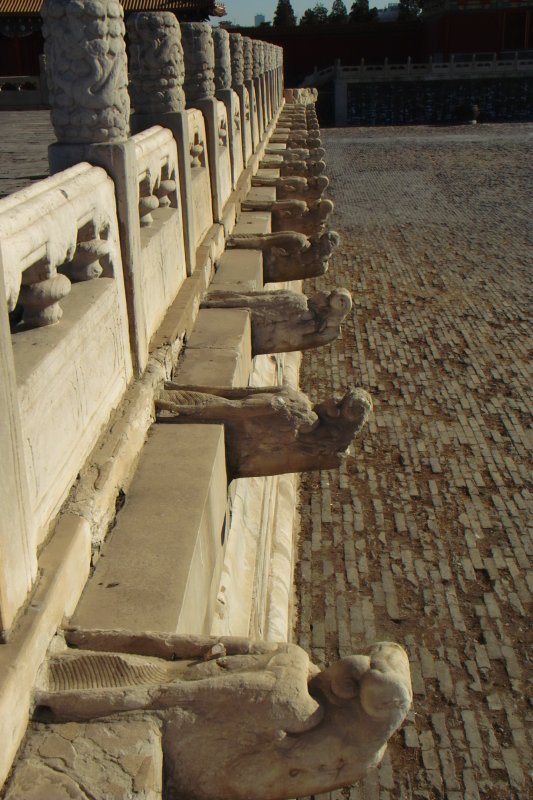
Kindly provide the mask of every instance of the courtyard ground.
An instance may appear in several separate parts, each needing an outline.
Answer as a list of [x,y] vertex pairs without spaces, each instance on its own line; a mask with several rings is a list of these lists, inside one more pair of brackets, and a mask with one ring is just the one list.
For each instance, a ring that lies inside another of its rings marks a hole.
[[[354,308],[337,343],[304,354],[301,387],[315,400],[350,385],[362,386],[373,395],[375,414],[340,471],[308,474],[302,478],[296,637],[319,664],[356,652],[377,639],[403,643],[411,659],[415,706],[406,725],[393,738],[380,768],[356,787],[326,795],[334,800],[526,800],[532,796],[532,703],[531,598],[533,592],[530,477],[531,341],[533,126],[519,124],[448,128],[341,129],[322,131],[335,209],[333,225],[343,237],[325,278],[307,282],[306,291],[343,285],[353,291]],[[0,197],[47,175],[46,150],[53,137],[48,112],[0,113]]]
[[533,125],[494,125],[477,127],[340,129],[322,131],[335,210],[332,225],[343,237],[325,278],[306,282],[305,291],[343,286],[352,290],[355,305],[339,339],[332,346],[305,352],[301,378],[302,388],[315,400],[352,384],[369,390],[374,400],[374,419],[356,441],[341,470],[302,476],[296,639],[321,664],[352,653],[377,640],[393,640],[405,646],[411,660],[414,706],[406,725],[393,738],[380,768],[355,788],[323,796],[349,800],[396,800],[442,798],[449,800],[503,800],[533,797],[531,680],[533,676],[531,596],[533,592],[530,475],[531,372]]

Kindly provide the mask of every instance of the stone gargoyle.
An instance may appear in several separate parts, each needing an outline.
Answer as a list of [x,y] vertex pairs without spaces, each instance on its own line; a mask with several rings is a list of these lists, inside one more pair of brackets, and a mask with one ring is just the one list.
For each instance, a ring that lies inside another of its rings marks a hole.
[[302,294],[286,290],[249,292],[211,291],[201,304],[205,308],[248,308],[251,313],[252,337],[252,355],[302,350],[325,345],[339,337],[341,324],[352,307],[351,295],[346,289],[338,288],[330,292],[319,292],[309,297]]
[[273,178],[256,176],[252,178],[252,186],[270,186],[276,188],[277,195],[278,199],[292,199],[309,201],[320,199],[329,185],[329,179],[324,175],[305,177],[296,176]]
[[324,173],[326,168],[326,163],[322,160],[295,160],[289,161],[285,160],[278,164],[277,164],[281,177],[289,177],[294,175],[299,176],[307,176],[312,177],[320,175]]
[[308,148],[317,148],[322,146],[322,142],[316,130],[304,131],[292,131],[288,134],[273,135],[269,141],[272,143],[285,144],[287,148],[301,147]]
[[252,477],[337,468],[341,464],[352,441],[364,426],[372,409],[371,395],[361,389],[349,389],[342,398],[334,397],[313,405],[306,395],[287,386],[234,388],[183,386],[168,382],[156,401],[158,422],[182,423],[223,424],[225,428],[226,463],[229,480],[242,477]]
[[325,152],[324,148],[316,148],[312,149],[304,148],[288,148],[284,150],[279,150],[267,147],[265,151],[266,157],[275,155],[280,156],[287,162],[301,160],[321,160],[325,156]]
[[310,236],[321,234],[334,208],[333,201],[326,199],[320,199],[309,204],[301,200],[288,199],[290,200],[243,202],[241,208],[245,211],[270,211],[272,215],[272,232],[289,231],[294,231]]
[[320,672],[302,648],[290,643],[251,642],[245,639],[196,637],[94,631],[66,636],[78,646],[52,655],[38,687],[36,717],[45,719],[53,728],[75,721],[139,719],[140,715],[157,717],[161,726],[166,796],[191,800],[284,800],[327,792],[357,782],[381,762],[389,738],[400,726],[413,703],[408,656],[398,644],[383,642],[372,645],[364,654],[345,657]]
[[263,274],[264,282],[282,282],[317,277],[324,274],[328,268],[328,261],[341,239],[335,231],[327,231],[316,237],[308,237],[300,233],[290,231],[260,235],[246,234],[231,236],[226,243],[226,248],[260,249],[263,254]]

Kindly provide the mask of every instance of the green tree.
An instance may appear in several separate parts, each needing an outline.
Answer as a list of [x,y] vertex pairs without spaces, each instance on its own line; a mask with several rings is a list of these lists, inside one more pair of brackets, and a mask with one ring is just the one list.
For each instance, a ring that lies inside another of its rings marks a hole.
[[307,9],[302,16],[299,24],[305,26],[308,25],[322,25],[328,23],[328,13],[327,9],[323,4],[319,2],[311,9]]
[[290,0],[278,0],[278,4],[274,15],[273,26],[276,27],[294,27],[297,23],[295,14],[291,4]]
[[368,0],[355,0],[350,10],[349,21],[352,23],[363,23],[372,21],[377,18],[378,12],[376,8],[370,9]]
[[335,24],[342,24],[348,22],[348,14],[346,6],[343,0],[333,0],[332,8],[328,18],[328,22]]

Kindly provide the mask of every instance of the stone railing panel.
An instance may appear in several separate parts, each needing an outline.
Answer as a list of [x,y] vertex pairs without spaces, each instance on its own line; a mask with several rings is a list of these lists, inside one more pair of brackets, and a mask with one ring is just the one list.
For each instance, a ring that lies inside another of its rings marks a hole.
[[[219,197],[220,208],[223,208],[231,193],[232,189],[232,180],[228,117],[226,107],[223,102],[218,101],[216,107],[218,145],[217,152],[217,161],[216,165],[211,164],[211,170],[216,167],[218,174],[220,199]],[[230,124],[234,124],[233,120]]]
[[136,276],[137,290],[142,298],[147,341],[152,337],[186,277],[186,266],[179,184],[180,180],[176,142],[170,130],[156,125],[130,138],[135,147],[139,205],[139,219],[141,227],[141,258],[142,268]]
[[121,257],[113,182],[102,169],[80,164],[73,168],[0,201],[0,266],[5,277],[7,302],[21,320],[15,325],[12,342],[17,378],[17,387],[31,509],[41,540],[46,536],[48,524],[66,496],[84,460],[94,445],[111,411],[120,401],[132,373]]
[[199,245],[213,221],[213,216],[210,183],[209,166],[206,131],[202,112],[196,109],[188,110],[188,126],[190,165],[192,189],[192,202],[194,222],[195,246]]

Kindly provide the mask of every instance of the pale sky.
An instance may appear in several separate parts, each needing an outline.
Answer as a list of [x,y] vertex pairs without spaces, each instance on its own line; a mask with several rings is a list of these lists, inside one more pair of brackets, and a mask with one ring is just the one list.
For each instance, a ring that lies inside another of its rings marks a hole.
[[[254,26],[254,18],[256,14],[263,14],[266,21],[272,21],[277,5],[277,0],[223,0],[227,12],[225,20],[230,20],[236,24],[246,26]],[[307,8],[313,7],[316,4],[317,0],[291,0],[291,3],[298,20]],[[393,0],[369,0],[370,7],[384,8]],[[324,5],[331,10],[332,0],[322,0]],[[353,0],[344,0],[346,6],[349,12]],[[213,18],[211,21],[216,24],[217,20]]]

